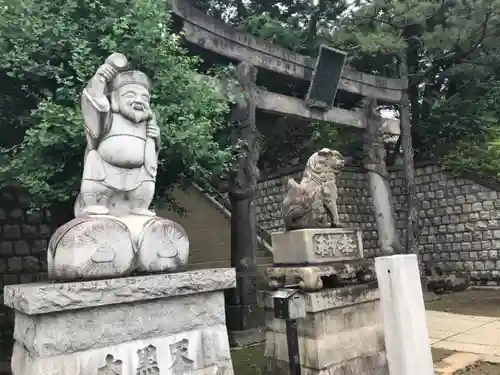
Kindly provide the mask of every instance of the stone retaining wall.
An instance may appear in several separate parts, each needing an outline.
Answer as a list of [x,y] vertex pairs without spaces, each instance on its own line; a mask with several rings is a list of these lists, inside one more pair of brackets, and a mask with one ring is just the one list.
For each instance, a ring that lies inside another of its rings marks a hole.
[[[473,282],[484,284],[500,284],[500,187],[490,182],[455,177],[434,165],[423,165],[417,167],[415,171],[419,206],[419,235],[420,249],[427,264],[436,266],[445,272],[466,271],[471,275]],[[365,252],[368,257],[379,255],[376,229],[366,172],[359,168],[348,167],[341,173],[338,184],[340,196],[338,204],[342,220],[348,224],[362,229]],[[272,176],[259,183],[256,203],[259,223],[270,231],[283,230],[283,221],[280,209],[287,183],[290,176],[300,180],[301,172],[292,171],[281,176]],[[406,213],[406,199],[402,169],[393,169],[391,173],[393,200],[398,228],[402,228]]]
[[0,191],[0,317],[0,373],[8,373],[10,363],[9,359],[12,351],[13,329],[13,314],[11,309],[3,305],[3,287],[7,285],[39,281],[46,278],[46,258],[47,242],[51,235],[50,220],[50,215],[46,213],[29,212],[30,201],[28,196],[18,189],[8,188]]
[[420,236],[419,241],[424,261],[437,266],[445,272],[456,271],[467,271],[475,283],[498,285],[500,281],[500,260],[499,256],[500,244],[500,187],[494,185],[487,181],[475,181],[465,178],[454,178],[434,166],[417,170],[416,180],[418,189],[418,199],[421,203],[419,212]]

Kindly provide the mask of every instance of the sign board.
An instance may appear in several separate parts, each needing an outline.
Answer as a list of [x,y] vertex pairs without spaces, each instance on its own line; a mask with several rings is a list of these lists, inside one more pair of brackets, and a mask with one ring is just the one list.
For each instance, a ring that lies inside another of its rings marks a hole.
[[333,107],[336,95],[342,75],[343,70],[346,57],[346,53],[324,45],[321,45],[307,95],[305,100],[306,104],[309,108],[316,108],[325,111]]
[[305,301],[303,297],[298,290],[294,289],[282,289],[273,293],[274,307],[274,312],[275,318],[287,320],[287,321],[292,320],[303,318],[306,316],[306,310]]

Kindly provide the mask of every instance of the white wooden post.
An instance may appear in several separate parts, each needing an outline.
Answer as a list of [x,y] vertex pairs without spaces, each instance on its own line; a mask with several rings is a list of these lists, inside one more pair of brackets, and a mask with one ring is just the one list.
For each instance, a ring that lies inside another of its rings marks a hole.
[[379,285],[381,308],[383,315],[386,351],[390,375],[434,375],[433,365],[424,303],[417,258],[415,254],[409,255],[395,255],[376,258],[375,263],[377,277]]

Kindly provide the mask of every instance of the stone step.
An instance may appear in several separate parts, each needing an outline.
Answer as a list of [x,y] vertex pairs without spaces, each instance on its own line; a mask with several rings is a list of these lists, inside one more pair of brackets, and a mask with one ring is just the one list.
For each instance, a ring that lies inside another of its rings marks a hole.
[[268,255],[272,255],[272,253],[266,248],[262,246],[257,246],[256,252],[257,251],[258,253],[262,253]]
[[273,259],[273,258],[272,254],[266,253],[268,254],[257,253],[256,256],[256,258],[261,259]]
[[257,257],[257,265],[260,266],[267,265],[271,265],[273,264],[273,260],[272,257],[265,257],[261,258]]

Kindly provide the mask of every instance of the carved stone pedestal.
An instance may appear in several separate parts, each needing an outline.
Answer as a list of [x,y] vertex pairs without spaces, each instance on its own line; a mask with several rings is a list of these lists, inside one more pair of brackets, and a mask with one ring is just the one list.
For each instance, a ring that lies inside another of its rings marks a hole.
[[334,262],[355,260],[363,258],[362,232],[360,230],[343,228],[322,228],[318,229],[305,229],[282,232],[272,233],[273,257],[275,265],[289,265],[293,264],[306,265],[317,265]]
[[362,234],[360,230],[345,228],[319,228],[317,229],[304,229],[273,233],[272,238],[274,266],[267,269],[267,277],[270,289],[275,289],[290,285],[297,285],[302,291],[311,292],[320,290],[324,287],[328,288],[335,287],[342,283],[354,281],[367,282],[375,279],[373,260],[365,259],[363,253]]
[[[365,285],[356,286],[333,289],[327,289],[317,292],[301,294],[305,298],[307,315],[304,319],[297,320],[299,350],[301,373],[305,375],[389,375],[385,353],[383,330],[379,313],[379,298],[378,291]],[[266,368],[266,375],[289,375],[289,366],[285,320],[274,318],[272,292],[262,292],[262,301],[266,310],[266,341],[265,346]]]
[[12,375],[84,375],[88,374],[107,375],[179,374],[192,375],[233,375],[224,310],[224,289],[235,288],[235,273],[233,269],[210,269],[206,270],[149,276],[67,283],[46,283],[28,284],[5,287],[5,304],[15,310],[14,347],[12,359]]

